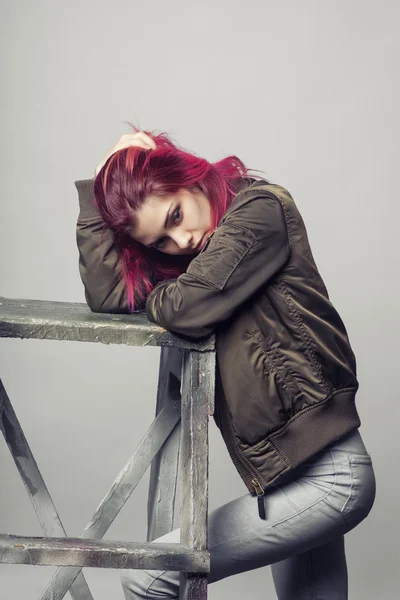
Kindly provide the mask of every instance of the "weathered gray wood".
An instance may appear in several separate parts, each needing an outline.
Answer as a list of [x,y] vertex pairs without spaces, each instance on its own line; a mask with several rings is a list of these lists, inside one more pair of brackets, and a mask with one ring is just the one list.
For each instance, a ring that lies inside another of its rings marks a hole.
[[201,382],[202,393],[206,394],[208,401],[208,415],[211,416],[214,414],[215,406],[215,381],[216,359],[216,355],[215,351],[211,351],[204,354],[204,356],[201,360],[201,373],[202,377]]
[[[183,356],[184,352],[181,348],[163,346],[160,350],[159,380],[158,387],[160,386],[160,379],[161,377],[160,372],[162,369],[164,364],[169,372],[170,372],[175,376],[178,381],[181,381],[182,373]],[[157,407],[158,405],[158,395],[157,397]]]
[[181,452],[182,462],[182,490],[181,525],[181,543],[195,549],[205,549],[207,545],[208,476],[208,417],[214,393],[213,385],[215,364],[211,353],[204,355],[195,351],[185,352],[182,387],[182,406],[181,410],[182,432]]
[[93,313],[84,303],[71,303],[30,300],[9,299],[0,297],[0,337],[28,338],[79,341],[84,342],[98,342],[108,344],[123,344],[133,346],[171,346],[181,348],[192,348],[202,351],[212,350],[216,344],[213,335],[206,340],[200,341],[189,340],[173,334],[156,324],[150,323],[144,311],[129,315],[125,314]]
[[[41,565],[53,566],[58,565],[88,567],[135,569],[164,569],[180,571],[207,572],[209,568],[209,557],[208,552],[188,549],[180,544],[166,544],[156,543],[152,544],[132,542],[75,538],[44,538],[0,535],[0,557],[2,563]],[[56,600],[60,597],[57,589],[55,594],[52,598]]]
[[180,600],[207,600],[207,575],[187,573],[182,572],[180,578]]
[[[178,422],[180,417],[180,402],[179,395],[176,391],[175,396],[161,411],[155,419],[132,457],[118,475],[112,486],[83,531],[82,538],[98,539],[103,536],[139,482],[144,473],[159,450]],[[58,569],[39,600],[58,600],[63,598],[79,573],[80,568],[71,567]]]
[[[208,417],[213,409],[215,365],[215,357],[212,353],[202,354],[195,351],[185,352],[182,383],[182,413],[181,417],[182,437],[181,447],[182,465],[181,543],[186,547],[206,551],[208,535],[207,529],[208,523]],[[190,572],[185,572],[181,574],[180,596],[181,600],[207,600],[207,579],[204,575],[200,577]]]
[[[122,471],[85,530],[84,535],[93,539],[24,538],[0,535],[0,562],[28,564],[71,565],[65,568],[59,569],[40,600],[61,600],[84,566],[123,568],[171,569],[183,571],[180,597],[185,600],[205,600],[207,596],[207,579],[205,573],[209,572],[209,554],[207,550],[208,468],[208,417],[214,411],[215,336],[199,342],[176,336],[155,324],[149,322],[144,312],[129,315],[93,314],[85,304],[10,299],[0,298],[0,337],[11,337],[99,342],[108,344],[145,345],[161,346],[166,358],[168,349],[174,349],[169,356],[167,386],[170,395],[178,397],[181,371],[178,356],[183,353],[185,366],[182,380],[183,434],[181,443],[182,471],[181,545],[145,544],[96,541],[96,537],[102,536],[133,490],[141,476],[135,478],[140,471],[145,469],[159,448],[163,447],[152,468],[148,513],[149,537],[158,537],[173,527],[173,509],[176,481],[171,484],[169,493],[163,472],[167,463],[171,473],[176,473],[177,440],[179,415],[175,413],[168,425],[169,433],[154,446],[148,438],[141,451],[137,450],[138,460],[134,470],[125,479],[125,471],[130,463]],[[164,405],[161,398],[164,383],[160,383],[157,421],[165,418],[174,403],[170,397]]]
[[[60,538],[66,536],[66,532],[34,458],[14,410],[1,380],[0,381],[0,428],[3,433],[6,442],[35,510],[42,528],[46,536]],[[94,600],[82,572],[70,588],[71,597],[75,600]]]
[[[158,453],[152,463],[149,487],[148,506],[148,526],[147,541],[149,542],[173,530],[179,454],[180,436],[180,428],[178,424]],[[180,349],[161,347],[156,409],[156,416],[176,393],[180,396],[180,382],[183,356]]]

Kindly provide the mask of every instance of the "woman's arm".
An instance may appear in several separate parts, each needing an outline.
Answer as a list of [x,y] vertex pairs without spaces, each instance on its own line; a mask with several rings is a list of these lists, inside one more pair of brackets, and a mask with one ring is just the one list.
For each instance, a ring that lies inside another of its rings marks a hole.
[[260,195],[231,213],[224,222],[218,227],[205,250],[192,260],[186,272],[172,282],[165,282],[156,286],[147,299],[146,310],[149,319],[174,332],[195,339],[211,335],[216,325],[228,319],[240,305],[248,299],[282,269],[290,255],[290,245],[285,217],[279,201],[271,195],[261,195],[258,191]]
[[94,312],[129,313],[127,303],[124,283],[120,276],[117,253],[114,246],[114,237],[112,233],[104,224],[94,204],[94,196],[93,192],[94,180],[81,180],[75,182],[79,197],[80,210],[77,225],[76,233],[79,252],[79,270],[85,289],[85,295],[88,306]]
[[[120,276],[118,256],[114,246],[114,238],[112,233],[104,224],[94,204],[94,179],[76,181],[75,185],[78,191],[80,208],[76,233],[79,252],[79,267],[81,278],[85,288],[85,295],[87,303],[93,312],[128,313],[128,309],[124,282]],[[145,131],[137,131],[133,133],[123,134],[94,170],[96,177],[109,158],[117,151],[133,146],[146,150],[156,149],[156,143]]]

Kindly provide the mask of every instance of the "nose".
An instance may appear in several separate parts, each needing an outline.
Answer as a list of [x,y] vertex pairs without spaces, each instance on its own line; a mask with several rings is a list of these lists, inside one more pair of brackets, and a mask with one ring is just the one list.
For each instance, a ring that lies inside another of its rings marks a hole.
[[186,250],[192,247],[192,234],[189,232],[176,229],[171,235],[171,237],[178,247],[182,250]]

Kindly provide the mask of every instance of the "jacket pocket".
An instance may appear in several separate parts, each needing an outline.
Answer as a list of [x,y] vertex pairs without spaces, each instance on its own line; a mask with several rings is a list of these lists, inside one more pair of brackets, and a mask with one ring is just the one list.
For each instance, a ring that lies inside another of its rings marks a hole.
[[187,269],[187,273],[199,278],[211,286],[218,290],[223,290],[229,278],[252,247],[256,242],[255,236],[249,231],[245,230],[241,227],[234,225],[230,225],[229,228],[221,228],[216,230],[214,234],[207,243],[207,247],[203,249],[199,255],[193,259]]

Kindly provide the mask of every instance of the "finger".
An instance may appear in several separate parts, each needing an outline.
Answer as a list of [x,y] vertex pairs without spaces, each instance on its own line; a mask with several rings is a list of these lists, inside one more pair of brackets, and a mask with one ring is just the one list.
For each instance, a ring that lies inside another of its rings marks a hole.
[[143,131],[132,133],[127,133],[122,135],[119,141],[124,147],[126,147],[131,145],[154,149],[157,147],[155,141],[147,134]]
[[156,148],[156,144],[154,140],[147,134],[144,132],[142,131],[137,134],[150,148],[154,149]]
[[144,149],[155,149],[156,145],[154,141],[148,136],[142,132],[134,134],[124,134],[120,139],[116,145],[114,149],[123,149],[132,146],[140,147]]
[[138,147],[146,150],[150,149],[150,147],[144,140],[136,138],[137,139],[126,139],[122,141],[119,142],[115,147],[115,151],[125,149],[129,147]]

